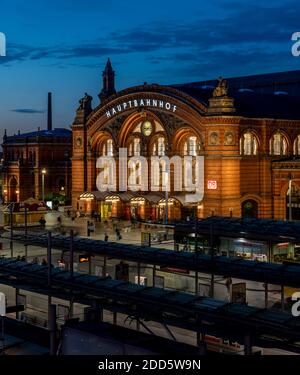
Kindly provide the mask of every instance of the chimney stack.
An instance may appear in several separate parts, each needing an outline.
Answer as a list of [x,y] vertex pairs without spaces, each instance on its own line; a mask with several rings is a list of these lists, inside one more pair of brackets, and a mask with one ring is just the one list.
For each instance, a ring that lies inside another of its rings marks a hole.
[[52,93],[50,92],[48,92],[48,113],[47,126],[47,130],[50,131],[52,130]]

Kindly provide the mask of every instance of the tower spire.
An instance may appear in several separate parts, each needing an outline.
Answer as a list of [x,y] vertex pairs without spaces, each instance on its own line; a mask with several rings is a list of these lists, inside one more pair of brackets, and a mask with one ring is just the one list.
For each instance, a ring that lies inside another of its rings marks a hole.
[[110,96],[116,93],[115,86],[115,73],[112,67],[110,59],[108,58],[105,68],[102,74],[103,80],[103,87],[101,91],[98,96],[99,96],[100,101],[102,102]]

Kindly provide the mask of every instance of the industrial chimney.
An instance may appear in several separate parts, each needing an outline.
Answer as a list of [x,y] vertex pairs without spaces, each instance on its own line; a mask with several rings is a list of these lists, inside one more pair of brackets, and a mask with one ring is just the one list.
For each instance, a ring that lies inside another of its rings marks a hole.
[[47,130],[50,131],[52,130],[52,94],[50,91],[48,94],[48,113],[47,126]]

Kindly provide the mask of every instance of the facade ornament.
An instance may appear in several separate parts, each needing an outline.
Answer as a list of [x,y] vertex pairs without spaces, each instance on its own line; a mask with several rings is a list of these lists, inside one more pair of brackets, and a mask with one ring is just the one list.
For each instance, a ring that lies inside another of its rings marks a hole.
[[234,133],[230,131],[225,131],[224,144],[229,146],[230,145],[234,145]]
[[219,143],[219,133],[214,131],[212,132],[210,132],[209,137],[209,145],[218,145]]

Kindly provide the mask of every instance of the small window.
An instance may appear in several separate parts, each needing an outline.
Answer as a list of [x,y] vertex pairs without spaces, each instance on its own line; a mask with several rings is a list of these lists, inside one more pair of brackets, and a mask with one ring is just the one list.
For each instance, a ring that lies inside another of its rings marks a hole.
[[300,155],[300,135],[298,135],[295,140],[294,143],[293,147],[293,151],[294,155]]

